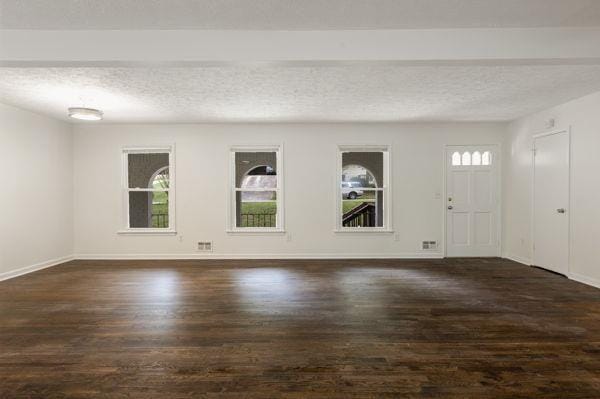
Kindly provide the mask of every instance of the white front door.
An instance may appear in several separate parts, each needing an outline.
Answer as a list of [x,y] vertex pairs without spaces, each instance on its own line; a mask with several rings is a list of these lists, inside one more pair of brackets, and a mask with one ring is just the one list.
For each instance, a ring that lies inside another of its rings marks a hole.
[[533,234],[534,240],[533,255],[533,264],[563,274],[568,274],[569,240],[569,185],[570,141],[568,132],[564,131],[557,133],[534,137],[534,213]]
[[498,169],[499,159],[496,146],[448,146],[446,152],[446,165],[447,175],[445,204],[446,208],[446,257],[466,257],[479,256],[486,257],[499,256],[500,252],[498,228]]

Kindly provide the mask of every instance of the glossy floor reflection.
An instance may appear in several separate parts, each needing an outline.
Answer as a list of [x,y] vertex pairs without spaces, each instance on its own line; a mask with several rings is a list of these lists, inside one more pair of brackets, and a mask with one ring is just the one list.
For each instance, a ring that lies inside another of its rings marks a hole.
[[600,291],[547,272],[499,259],[459,259],[451,260],[250,261],[77,261],[0,283],[0,398],[97,398],[281,398],[591,398],[600,397]]

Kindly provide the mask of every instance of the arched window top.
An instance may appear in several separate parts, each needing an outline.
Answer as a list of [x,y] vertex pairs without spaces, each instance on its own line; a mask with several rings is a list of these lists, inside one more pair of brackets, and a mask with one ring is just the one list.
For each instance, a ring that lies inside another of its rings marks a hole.
[[482,165],[486,166],[491,165],[491,154],[489,151],[485,151],[483,154],[482,159]]
[[253,168],[248,171],[242,179],[241,188],[264,189],[272,189],[277,188],[277,178],[276,173],[273,167],[266,165],[261,165]]
[[460,166],[461,164],[461,156],[459,152],[454,152],[452,155],[452,165],[455,166]]
[[159,189],[168,189],[170,184],[169,179],[169,167],[167,166],[159,169],[155,172],[149,180],[148,188]]
[[257,166],[253,168],[246,173],[246,176],[269,176],[276,175],[274,168],[268,165],[260,165],[262,166]]
[[465,166],[470,166],[471,164],[471,156],[470,152],[467,151],[462,154],[462,165]]
[[452,154],[451,160],[452,166],[487,166],[491,165],[491,151],[486,151],[482,152],[478,151],[471,152],[467,151],[463,152],[462,154],[457,151]]
[[351,164],[347,165],[344,165],[342,169],[342,183],[351,183],[356,187],[371,188],[375,188],[379,187],[375,177],[371,171],[365,167],[361,165],[355,164]]

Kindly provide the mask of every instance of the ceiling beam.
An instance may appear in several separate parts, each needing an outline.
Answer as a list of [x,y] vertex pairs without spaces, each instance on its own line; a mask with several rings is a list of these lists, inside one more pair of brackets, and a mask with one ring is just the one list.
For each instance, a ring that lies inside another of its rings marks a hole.
[[204,66],[230,64],[295,63],[385,62],[415,64],[445,64],[449,63],[472,64],[480,63],[501,64],[511,63],[546,64],[600,63],[600,28],[531,28],[527,29],[465,29],[397,30],[307,31],[267,31],[149,30],[138,31],[84,30],[80,31],[0,30],[0,66],[18,67],[39,66],[112,66],[193,65]]

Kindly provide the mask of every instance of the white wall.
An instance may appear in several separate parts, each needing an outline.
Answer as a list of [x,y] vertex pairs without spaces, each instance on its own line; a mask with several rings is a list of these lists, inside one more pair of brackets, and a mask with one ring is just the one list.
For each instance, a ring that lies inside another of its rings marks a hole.
[[504,207],[504,242],[505,256],[511,257],[524,263],[530,263],[532,255],[531,218],[532,162],[533,135],[544,131],[547,119],[555,118],[556,126],[553,130],[571,127],[571,235],[570,274],[572,278],[595,285],[600,287],[600,181],[599,177],[600,165],[600,92],[599,92],[515,121],[509,127],[505,156]]
[[65,123],[6,105],[0,104],[0,170],[2,180],[0,198],[0,274],[0,280],[56,263],[66,259],[72,254],[73,220],[72,209],[73,199],[72,136],[71,127]]
[[[443,252],[424,252],[419,249],[421,240],[442,240],[444,216],[442,198],[436,198],[436,192],[443,196],[444,144],[501,144],[506,130],[505,124],[322,124],[136,125],[77,125],[74,132],[75,220],[75,255],[81,257],[190,257],[200,255],[194,250],[198,240],[213,240],[215,256],[293,257],[297,255],[319,257],[435,256]],[[393,214],[395,234],[347,234],[333,232],[335,224],[334,209],[336,144],[392,144]],[[238,235],[226,233],[229,158],[228,146],[244,144],[277,144],[284,143],[285,197],[286,229],[289,235]],[[123,146],[169,144],[176,144],[177,224],[178,236],[127,236],[116,234],[123,225],[121,183],[121,150]]]

